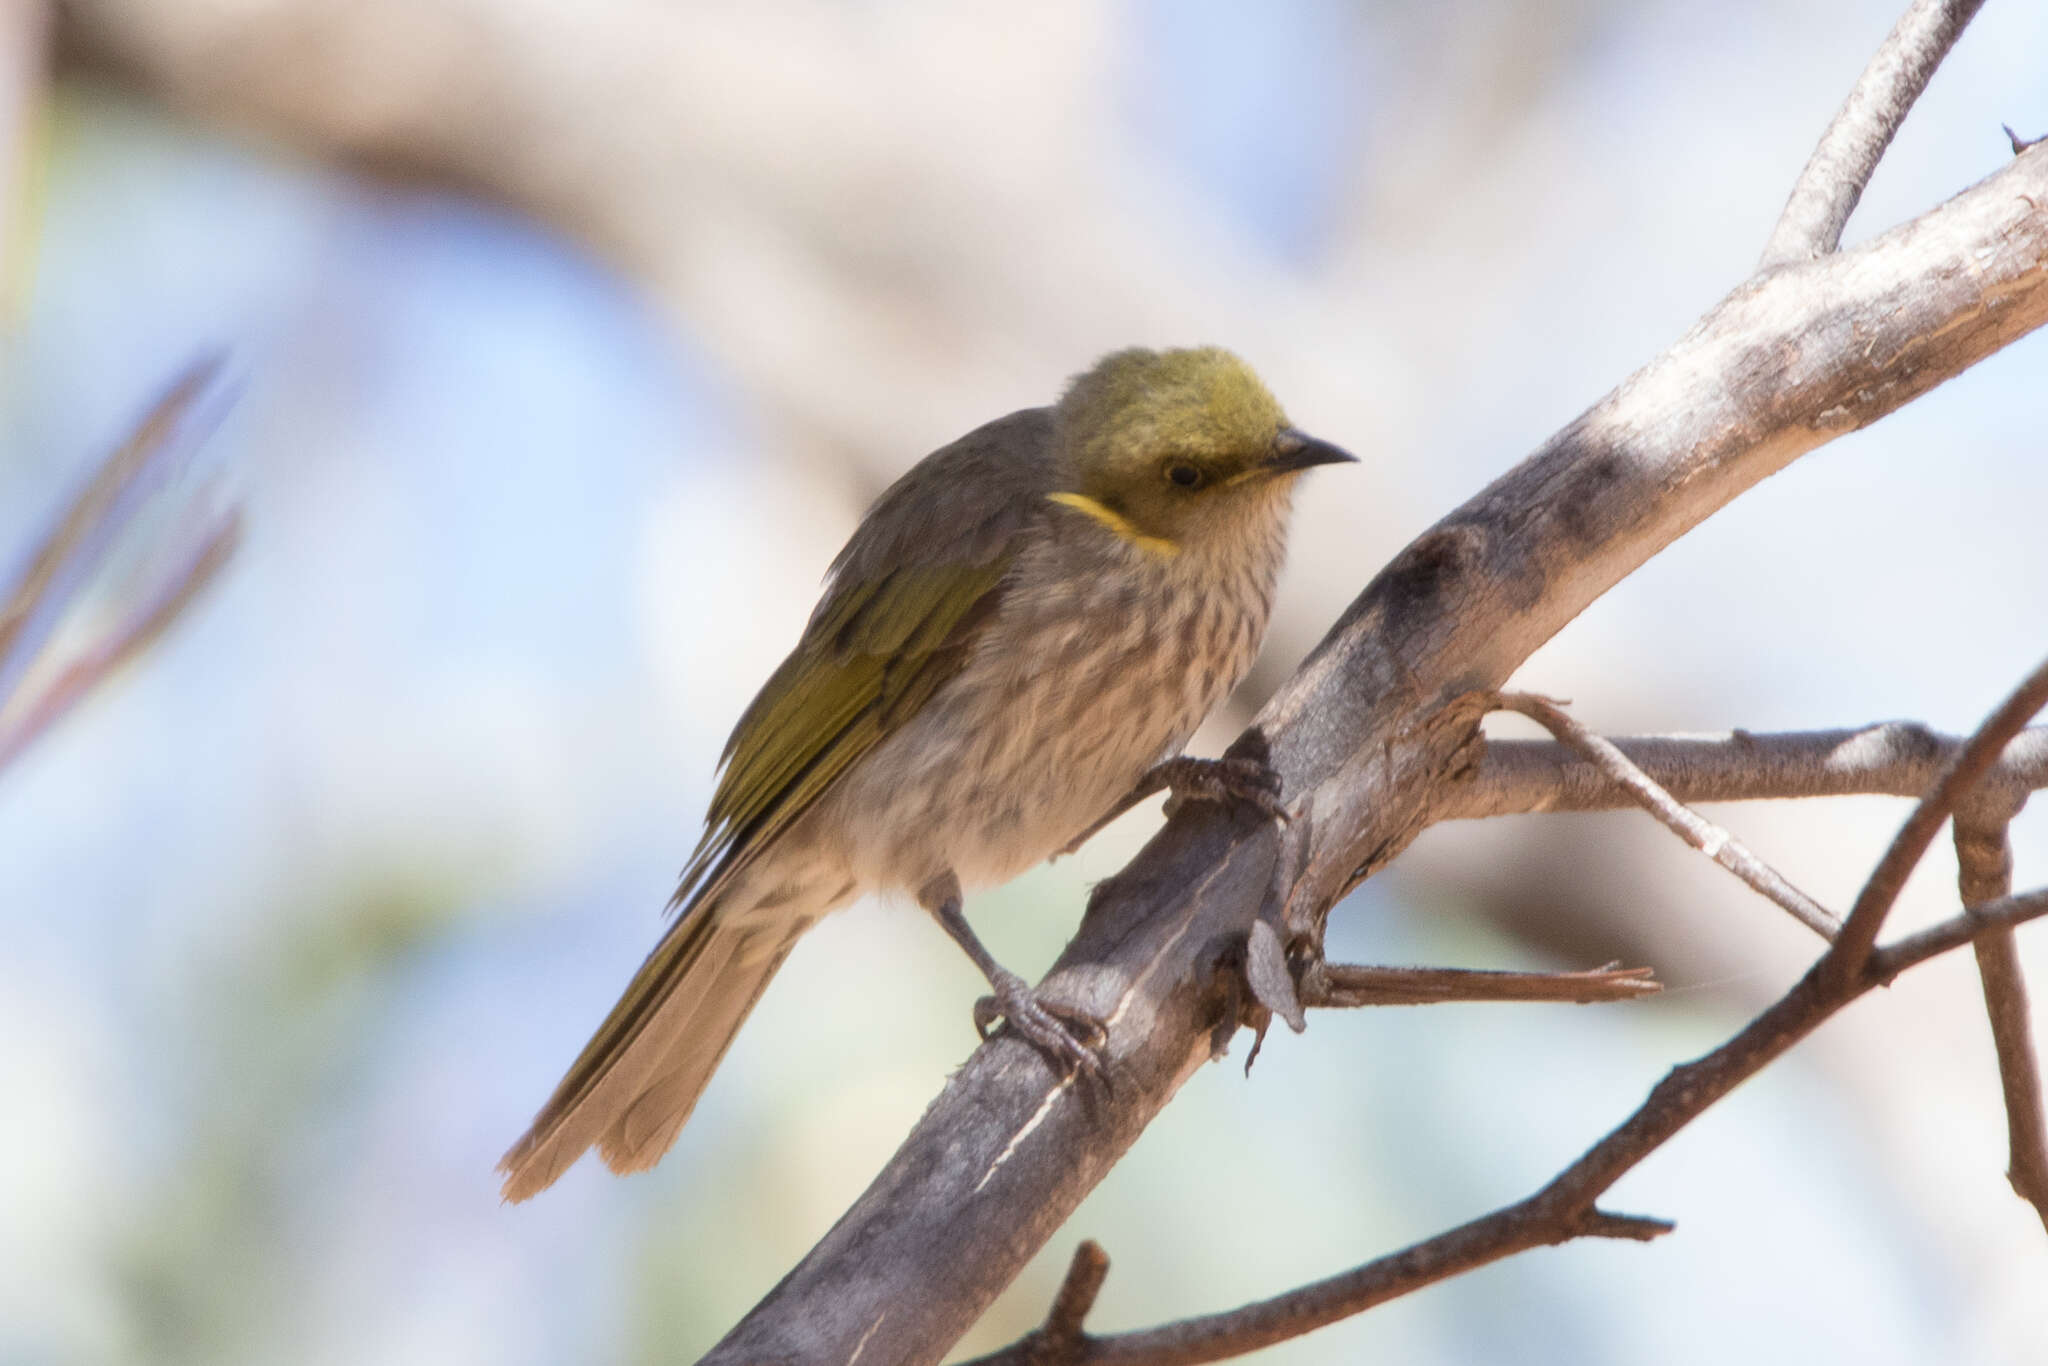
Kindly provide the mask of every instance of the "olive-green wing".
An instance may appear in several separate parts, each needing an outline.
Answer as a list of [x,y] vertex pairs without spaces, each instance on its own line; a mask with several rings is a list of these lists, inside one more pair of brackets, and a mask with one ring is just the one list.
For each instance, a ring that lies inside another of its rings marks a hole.
[[919,463],[879,498],[832,567],[826,592],[799,642],[743,715],[725,749],[722,775],[707,815],[705,834],[683,874],[672,905],[699,902],[808,809],[853,763],[912,716],[967,660],[981,627],[999,602],[1021,533],[1043,514],[1052,479],[1050,416],[1042,409],[1019,412],[977,430]]

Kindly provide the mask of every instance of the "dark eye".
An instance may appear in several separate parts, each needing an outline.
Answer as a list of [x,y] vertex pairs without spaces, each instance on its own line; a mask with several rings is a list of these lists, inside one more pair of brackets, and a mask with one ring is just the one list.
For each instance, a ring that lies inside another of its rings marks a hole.
[[1183,488],[1196,488],[1202,481],[1202,472],[1194,465],[1183,462],[1175,462],[1166,466],[1165,475],[1174,484]]

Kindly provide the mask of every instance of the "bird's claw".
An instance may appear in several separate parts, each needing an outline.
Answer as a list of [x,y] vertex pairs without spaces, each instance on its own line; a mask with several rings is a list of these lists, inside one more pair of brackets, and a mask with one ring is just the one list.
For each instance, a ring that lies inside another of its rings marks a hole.
[[1098,1072],[1101,1066],[1100,1050],[1107,1044],[1107,1031],[1100,1019],[1078,1008],[1045,999],[1021,979],[1006,973],[1004,979],[993,982],[995,993],[978,999],[973,1009],[974,1024],[983,1040],[989,1038],[998,1019],[1053,1061],[1066,1074]]
[[1167,805],[1169,814],[1187,800],[1247,805],[1265,816],[1285,824],[1292,816],[1281,799],[1282,780],[1276,769],[1262,759],[1234,756],[1212,759],[1195,759],[1184,757],[1169,761],[1165,779],[1171,794]]

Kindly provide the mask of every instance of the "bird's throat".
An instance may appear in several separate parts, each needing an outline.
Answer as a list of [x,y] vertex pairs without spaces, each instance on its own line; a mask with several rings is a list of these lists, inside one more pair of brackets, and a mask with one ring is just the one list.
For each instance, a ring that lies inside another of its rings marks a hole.
[[1099,501],[1079,492],[1061,491],[1046,495],[1050,501],[1072,508],[1098,523],[1126,542],[1147,553],[1163,558],[1170,558],[1178,554],[1181,547],[1173,540],[1150,535],[1142,531],[1125,517]]

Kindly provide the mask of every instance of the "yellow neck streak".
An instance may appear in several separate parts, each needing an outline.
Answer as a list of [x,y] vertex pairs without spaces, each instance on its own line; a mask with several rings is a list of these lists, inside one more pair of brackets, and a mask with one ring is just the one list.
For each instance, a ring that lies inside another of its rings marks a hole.
[[1062,491],[1047,495],[1049,500],[1077,510],[1109,530],[1120,538],[1139,549],[1162,558],[1169,558],[1179,553],[1181,547],[1172,540],[1143,533],[1127,519],[1100,502],[1081,493]]

